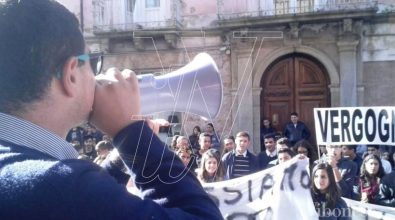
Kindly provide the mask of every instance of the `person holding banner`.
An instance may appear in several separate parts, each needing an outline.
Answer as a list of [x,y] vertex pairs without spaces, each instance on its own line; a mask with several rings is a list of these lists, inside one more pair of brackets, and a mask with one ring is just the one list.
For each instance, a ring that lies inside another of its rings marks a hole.
[[325,162],[331,165],[336,182],[341,190],[342,196],[351,199],[356,199],[353,190],[355,183],[355,179],[357,175],[357,168],[355,163],[347,159],[342,158],[342,151],[340,145],[326,145],[327,154],[322,157],[313,164],[317,164],[321,162]]
[[296,154],[302,154],[307,157],[309,158],[310,170],[311,171],[314,165],[314,160],[315,162],[318,158],[317,150],[315,150],[309,142],[310,141],[304,140],[299,140],[294,146],[294,148],[293,148]]
[[294,156],[294,152],[289,148],[283,148],[277,151],[278,157],[276,160],[270,161],[267,167],[268,168],[281,164],[285,163],[287,161],[291,160]]
[[344,158],[348,158],[349,160],[354,162],[357,166],[357,176],[361,175],[360,174],[360,169],[362,165],[363,160],[356,152],[357,145],[342,145],[342,153]]
[[367,155],[363,161],[361,168],[361,172],[359,180],[358,188],[358,192],[355,192],[360,200],[362,202],[375,204],[376,197],[379,191],[379,185],[382,178],[385,174],[380,158],[376,155]]
[[314,166],[311,177],[312,181],[311,193],[314,205],[319,216],[319,219],[347,220],[351,220],[351,214],[347,205],[345,201],[341,198],[341,194],[336,183],[334,172],[331,165],[326,163],[319,163]]

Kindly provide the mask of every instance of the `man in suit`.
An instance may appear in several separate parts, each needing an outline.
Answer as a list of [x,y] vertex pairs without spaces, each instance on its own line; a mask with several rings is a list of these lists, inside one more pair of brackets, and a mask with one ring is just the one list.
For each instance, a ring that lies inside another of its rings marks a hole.
[[[8,0],[0,4],[0,166],[0,219],[222,219],[219,210],[203,189],[192,173],[181,174],[185,168],[180,159],[164,145],[140,116],[140,99],[138,81],[134,73],[129,70],[120,71],[115,68],[109,69],[105,75],[99,74],[102,62],[100,54],[89,53],[80,30],[77,18],[58,2],[51,0]],[[135,184],[140,190],[145,192],[143,199],[132,195],[103,169],[90,161],[78,160],[78,154],[69,142],[64,141],[69,129],[89,120],[102,131],[114,138],[113,142],[126,166],[131,173]]]

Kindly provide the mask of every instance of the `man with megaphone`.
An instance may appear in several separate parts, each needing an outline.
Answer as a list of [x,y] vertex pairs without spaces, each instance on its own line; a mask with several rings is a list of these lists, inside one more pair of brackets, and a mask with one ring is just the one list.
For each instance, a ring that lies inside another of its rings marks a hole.
[[[214,203],[208,196],[192,173],[184,171],[185,167],[173,152],[169,151],[139,115],[141,110],[138,81],[134,73],[128,70],[121,72],[114,68],[108,70],[106,74],[93,77],[100,72],[102,62],[100,54],[88,53],[76,17],[59,3],[51,0],[10,0],[0,4],[0,174],[0,219],[206,219],[222,219],[221,215]],[[145,194],[142,199],[130,194],[100,167],[88,161],[77,159],[78,154],[71,145],[64,140],[69,130],[80,123],[88,120],[114,138],[114,143],[123,161],[132,173],[135,184]]]

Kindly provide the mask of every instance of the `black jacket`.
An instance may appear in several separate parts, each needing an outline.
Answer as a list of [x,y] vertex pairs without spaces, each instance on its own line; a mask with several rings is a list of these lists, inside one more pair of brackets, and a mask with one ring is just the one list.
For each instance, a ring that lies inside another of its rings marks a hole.
[[376,204],[377,204],[385,206],[395,207],[395,171],[392,172],[384,176],[380,184],[379,193],[376,200]]

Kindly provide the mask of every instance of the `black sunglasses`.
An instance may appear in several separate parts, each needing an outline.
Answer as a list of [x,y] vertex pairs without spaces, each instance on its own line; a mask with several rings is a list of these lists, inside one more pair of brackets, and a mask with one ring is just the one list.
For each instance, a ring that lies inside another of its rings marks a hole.
[[95,76],[99,74],[100,74],[103,64],[103,52],[99,52],[95,53],[84,54],[77,56],[77,58],[80,61],[85,62],[89,60],[90,64],[90,65]]

